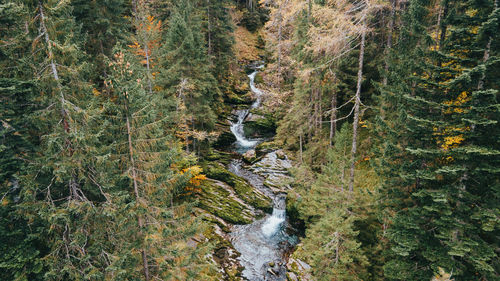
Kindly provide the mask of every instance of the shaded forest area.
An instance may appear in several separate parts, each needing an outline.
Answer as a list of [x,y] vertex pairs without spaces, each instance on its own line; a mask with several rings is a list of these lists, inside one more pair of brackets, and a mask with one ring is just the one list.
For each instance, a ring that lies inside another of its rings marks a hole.
[[[301,260],[311,268],[290,269],[289,280],[500,280],[500,45],[498,0],[271,0],[256,1],[204,0],[108,0],[104,1],[62,0],[31,1],[1,0],[0,13],[0,280],[243,280],[239,266],[229,266],[219,252],[231,253],[231,243],[215,232],[232,224],[246,224],[255,219],[224,197],[216,198],[217,181],[229,183],[236,193],[247,195],[245,203],[268,213],[272,208],[268,200],[255,196],[244,181],[226,170],[227,158],[236,157],[226,150],[235,140],[228,127],[234,110],[252,103],[247,77],[248,65],[262,60],[266,65],[254,79],[265,94],[257,121],[248,122],[247,136],[265,132],[265,141],[257,145],[256,152],[283,149],[293,162],[286,206],[289,221],[301,239],[286,258]],[[229,207],[209,205],[225,201]]]

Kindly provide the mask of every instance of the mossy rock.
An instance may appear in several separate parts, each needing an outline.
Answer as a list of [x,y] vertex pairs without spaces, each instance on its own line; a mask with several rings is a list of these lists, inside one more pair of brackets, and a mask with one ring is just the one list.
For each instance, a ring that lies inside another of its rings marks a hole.
[[233,187],[235,191],[242,200],[256,208],[264,211],[268,213],[272,212],[273,205],[272,200],[263,194],[259,192],[257,192],[255,188],[248,184],[244,179],[237,176],[233,174],[234,178],[233,179]]
[[258,72],[256,75],[255,79],[254,80],[255,83],[257,84],[262,83],[264,82],[262,74],[262,72]]
[[221,181],[231,186],[237,195],[241,200],[257,209],[262,210],[266,212],[272,212],[272,200],[263,194],[259,192],[242,178],[237,176],[226,169],[223,165],[219,164],[208,163],[204,163],[203,167],[205,175],[210,178]]
[[223,148],[227,147],[231,145],[236,141],[236,137],[230,132],[224,131],[219,136],[217,140],[213,145],[214,147],[219,148]]
[[251,99],[249,98],[248,91],[240,91],[238,95],[236,92],[228,92],[224,99],[227,104],[236,105],[247,105],[252,103]]
[[209,153],[204,157],[204,160],[212,162],[217,162],[226,165],[230,163],[233,157],[233,153],[221,151],[215,149],[211,149]]
[[246,224],[251,223],[254,218],[253,213],[244,205],[231,196],[231,193],[222,186],[224,183],[215,180],[209,179],[204,181],[201,187],[201,191],[199,194],[199,207],[214,215],[227,221],[233,224]]
[[218,278],[218,280],[228,280],[232,281],[241,280],[240,276],[244,268],[237,262],[237,259],[240,255],[234,248],[232,244],[227,240],[216,232],[216,226],[212,227],[207,229],[204,234],[214,246],[213,252],[213,256],[214,260],[218,263],[222,270],[225,274],[223,278]]
[[255,148],[256,153],[257,157],[260,157],[279,148],[278,144],[273,141],[269,142],[263,142],[258,144]]
[[245,122],[244,131],[245,137],[247,138],[266,137],[272,137],[276,132],[276,127],[275,123],[266,118],[262,118],[254,121],[249,121]]

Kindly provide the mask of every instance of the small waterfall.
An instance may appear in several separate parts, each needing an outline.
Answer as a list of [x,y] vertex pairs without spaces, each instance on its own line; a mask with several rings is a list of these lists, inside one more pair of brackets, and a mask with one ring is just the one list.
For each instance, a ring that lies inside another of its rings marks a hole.
[[[266,177],[276,179],[284,173],[271,167],[282,164],[274,151],[265,157],[270,165],[264,176],[253,172],[244,166],[241,160],[234,160],[229,164],[228,169],[235,174],[244,178],[255,188],[274,200],[272,215],[255,221],[250,224],[233,226],[231,234],[231,241],[235,249],[240,253],[239,260],[244,269],[242,273],[245,280],[256,281],[278,281],[286,280],[286,268],[283,257],[283,252],[297,242],[283,230],[286,224],[286,194],[276,194],[264,184]],[[250,88],[256,99],[249,109],[236,110],[237,121],[231,123],[231,131],[236,138],[235,151],[242,154],[256,146],[260,140],[244,138],[244,122],[250,114],[250,110],[257,108],[261,105],[263,92],[255,87],[255,77],[262,65],[254,67],[254,71],[248,75]],[[276,265],[272,268],[268,267],[270,262]],[[281,165],[286,170],[289,166]]]
[[247,110],[239,110],[237,111],[238,119],[236,123],[231,124],[230,129],[232,133],[233,133],[237,140],[237,144],[242,147],[251,147],[256,145],[258,141],[252,140],[247,140],[244,135],[243,123],[249,112],[248,108]]
[[286,219],[285,200],[287,199],[283,196],[279,196],[275,198],[275,201],[272,216],[269,217],[263,224],[261,229],[263,234],[268,238],[269,238],[275,235],[280,231],[282,226]]
[[256,67],[256,70],[250,74],[248,76],[250,80],[250,86],[251,90],[256,97],[256,99],[249,109],[237,110],[237,123],[231,123],[230,129],[236,138],[237,139],[236,144],[241,147],[246,148],[250,148],[256,146],[259,140],[250,140],[245,138],[244,134],[243,123],[249,114],[250,110],[259,107],[261,102],[262,91],[255,86],[255,77],[259,69],[263,67],[263,65]]

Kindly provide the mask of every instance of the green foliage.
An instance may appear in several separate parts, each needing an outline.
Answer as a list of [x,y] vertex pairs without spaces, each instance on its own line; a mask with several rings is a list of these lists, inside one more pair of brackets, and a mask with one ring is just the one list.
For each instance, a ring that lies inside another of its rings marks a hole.
[[498,205],[491,202],[498,199],[498,173],[493,167],[498,165],[498,139],[497,124],[499,120],[497,89],[492,83],[498,79],[487,76],[486,68],[497,73],[497,65],[489,63],[485,54],[495,57],[498,51],[491,48],[498,39],[496,35],[486,36],[479,31],[485,23],[498,16],[493,10],[493,0],[480,5],[476,2],[444,1],[441,8],[448,11],[440,25],[440,37],[426,32],[433,23],[428,20],[428,1],[411,1],[399,42],[391,64],[388,87],[381,87],[382,97],[382,115],[379,124],[381,156],[379,172],[384,179],[383,200],[386,208],[385,216],[392,217],[389,223],[388,235],[390,248],[389,260],[384,267],[386,278],[401,280],[429,280],[441,268],[464,280],[481,278],[486,280],[493,279],[498,275],[498,254],[492,250],[497,244],[498,222],[487,215],[498,213]]
[[[305,184],[295,187],[300,196],[296,203],[300,217],[305,222],[306,232],[296,255],[302,258],[311,265],[313,277],[317,280],[366,280],[368,275],[368,257],[371,253],[365,251],[362,243],[368,243],[371,228],[378,228],[377,222],[370,219],[369,212],[375,198],[372,193],[366,192],[367,188],[371,183],[369,177],[357,180],[357,193],[351,193],[346,190],[348,180],[347,175],[349,164],[350,141],[352,137],[349,124],[345,124],[337,136],[335,145],[327,153],[327,160],[321,171],[312,185],[308,185],[311,179],[305,180]],[[358,172],[369,175],[370,171],[366,168]],[[295,177],[303,178],[302,172]],[[358,227],[363,224],[363,228]]]
[[161,63],[164,67],[161,76],[164,88],[167,96],[176,96],[183,101],[187,109],[188,119],[192,118],[192,126],[197,129],[211,130],[214,126],[215,118],[213,108],[219,97],[219,91],[216,85],[216,81],[211,73],[211,66],[207,57],[206,43],[202,33],[200,16],[196,12],[191,1],[182,1],[177,3],[171,17],[165,38],[165,61]]

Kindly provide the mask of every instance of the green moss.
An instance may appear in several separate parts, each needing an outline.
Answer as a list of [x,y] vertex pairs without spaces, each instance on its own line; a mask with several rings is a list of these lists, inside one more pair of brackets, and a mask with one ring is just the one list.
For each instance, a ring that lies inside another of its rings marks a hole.
[[257,84],[262,83],[264,82],[262,74],[262,72],[258,72],[255,77],[254,83],[255,82]]
[[[215,229],[211,228],[207,228],[207,231],[204,232],[204,234],[214,246],[214,251],[213,249],[214,256],[214,260],[221,265],[227,265],[222,268],[226,275],[224,280],[228,280],[232,281],[241,280],[240,276],[243,268],[234,264],[228,267],[227,264],[229,263],[230,259],[235,260],[239,257],[239,253],[235,250],[232,244],[227,240],[220,236],[221,235],[216,234]],[[228,249],[232,249],[232,255],[228,256]],[[220,277],[219,280],[223,280]]]
[[261,193],[258,193],[255,188],[250,185],[242,178],[238,177],[233,174],[233,187],[235,191],[242,200],[256,208],[264,211],[270,213],[272,210],[272,200],[266,196]]
[[254,136],[270,137],[275,135],[277,126],[274,119],[271,115],[267,114],[262,118],[258,119],[254,121],[247,121],[245,124],[244,128],[244,132],[246,137],[256,137]]
[[272,212],[272,200],[267,197],[261,193],[257,192],[254,187],[247,183],[243,178],[239,177],[234,174],[230,172],[221,164],[205,163],[205,165],[202,165],[204,172],[207,177],[221,181],[226,183],[233,188],[238,197],[246,203],[258,209],[268,212]]
[[251,101],[246,93],[244,94],[237,94],[234,92],[230,92],[226,95],[225,100],[227,104],[238,105],[247,105],[251,103]]
[[202,185],[202,190],[199,196],[199,207],[214,215],[223,219],[228,222],[235,224],[247,224],[252,222],[253,216],[251,212],[243,205],[230,196],[230,192],[213,180],[206,180]]
[[[214,162],[216,161],[225,165],[229,164],[232,159],[232,154],[228,152],[225,152],[214,149],[211,149],[209,153],[203,158],[208,161]],[[234,142],[233,140],[231,143]],[[233,137],[235,140],[234,136]]]
[[300,218],[299,208],[300,200],[296,193],[292,192],[287,193],[286,206],[286,212],[289,219],[290,224],[296,229],[298,230],[300,236],[305,234],[305,225],[304,221]]
[[232,179],[234,175],[234,174],[230,173],[222,164],[218,163],[212,163],[206,162],[202,164],[202,167],[205,175],[209,178],[218,180],[226,183],[230,185],[232,185]]
[[276,142],[272,141],[270,142],[263,142],[258,144],[255,148],[256,153],[257,157],[259,157],[273,150],[280,148],[280,147]]

